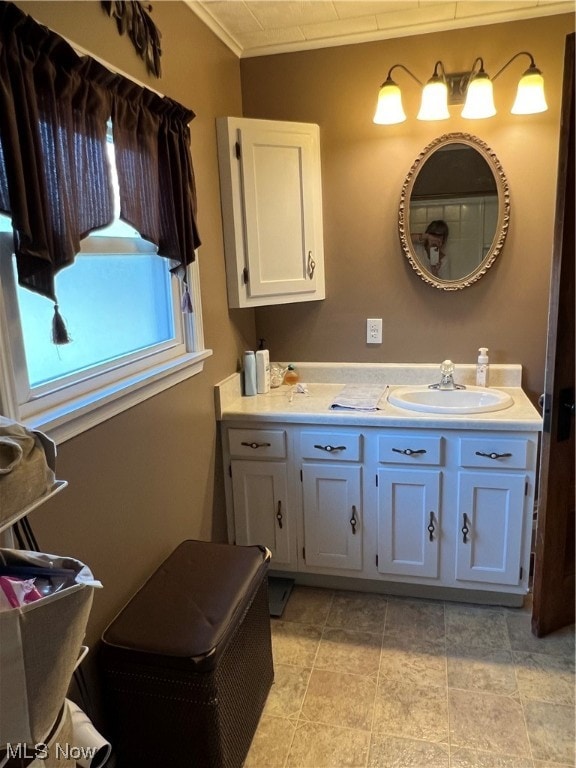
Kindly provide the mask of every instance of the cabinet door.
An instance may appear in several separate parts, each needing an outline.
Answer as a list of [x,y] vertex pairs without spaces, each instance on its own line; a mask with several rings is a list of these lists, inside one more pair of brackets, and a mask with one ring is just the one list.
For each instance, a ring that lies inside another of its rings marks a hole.
[[363,534],[361,496],[361,467],[350,465],[305,463],[302,470],[305,548],[305,565],[346,570],[362,570],[362,538]]
[[312,293],[316,290],[316,270],[311,267],[317,257],[314,241],[314,191],[312,183],[312,173],[314,158],[314,137],[310,131],[305,132],[283,125],[266,126],[247,124],[239,132],[246,224],[246,245],[249,276],[248,292],[251,297]]
[[232,118],[218,120],[222,201],[230,306],[254,306],[324,299],[323,235],[320,168],[319,127],[313,124]]
[[434,578],[439,577],[440,501],[440,487],[441,473],[437,470],[404,470],[386,468],[378,470],[378,569],[381,573]]
[[458,499],[459,521],[457,544],[456,579],[461,580],[500,584],[517,585],[521,580],[520,574],[526,476],[501,473],[463,472],[459,475]]
[[232,461],[232,484],[236,537],[236,543],[240,545],[262,544],[268,547],[272,553],[271,567],[285,567],[295,564],[295,531],[291,514],[287,504],[287,467],[285,462]]

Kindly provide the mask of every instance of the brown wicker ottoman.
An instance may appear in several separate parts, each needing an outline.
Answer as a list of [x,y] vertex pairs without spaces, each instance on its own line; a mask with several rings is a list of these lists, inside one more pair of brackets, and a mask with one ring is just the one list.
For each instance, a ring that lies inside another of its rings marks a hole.
[[245,547],[188,540],[182,543],[149,579],[104,632],[101,655],[106,712],[119,768],[239,768],[244,762],[273,679],[267,576],[270,553],[263,547]]

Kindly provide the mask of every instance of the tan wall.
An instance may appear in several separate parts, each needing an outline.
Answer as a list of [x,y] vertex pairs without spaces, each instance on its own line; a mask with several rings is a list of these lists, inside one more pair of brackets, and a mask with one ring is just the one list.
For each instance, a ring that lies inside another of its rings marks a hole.
[[40,544],[45,551],[75,556],[89,564],[105,588],[96,594],[90,625],[91,641],[161,560],[184,538],[225,539],[225,524],[221,466],[213,403],[213,385],[235,370],[242,350],[255,339],[253,312],[229,313],[227,309],[214,117],[227,114],[241,114],[239,62],[182,2],[154,2],[153,18],[162,35],[162,79],[147,78],[143,62],[137,57],[128,38],[119,36],[114,22],[105,15],[97,2],[22,2],[17,5],[41,22],[137,79],[178,100],[195,111],[197,118],[191,123],[192,149],[199,202],[199,226],[203,244],[199,252],[206,347],[214,349],[214,356],[206,361],[203,373],[59,446],[58,476],[69,481],[69,487],[30,518]]
[[[257,333],[267,339],[273,359],[285,361],[439,362],[448,357],[457,362],[474,362],[479,346],[488,346],[494,363],[521,363],[525,368],[524,385],[534,399],[543,391],[549,277],[553,230],[560,100],[565,36],[574,26],[573,16],[554,17],[329,49],[241,60],[244,116],[315,122],[321,128],[327,297],[325,301],[256,310]],[[507,176],[511,195],[511,223],[505,249],[484,278],[464,291],[441,292],[419,280],[402,253],[397,232],[397,212],[402,183],[416,157],[430,141],[441,134],[460,131],[475,134],[496,152]],[[452,107],[450,121],[421,123],[415,119],[419,104],[419,87],[399,69],[393,75],[402,89],[408,121],[398,126],[375,126],[372,121],[378,89],[390,66],[401,61],[423,81],[431,76],[435,61],[441,57],[449,73],[470,69],[473,59],[480,54],[491,76],[517,51],[530,50],[545,75],[549,112],[525,117],[509,115],[518,80],[529,62],[524,56],[497,79],[494,88],[498,116],[488,120],[466,121],[459,116],[460,108]],[[383,345],[369,347],[365,342],[366,317],[383,317]]]

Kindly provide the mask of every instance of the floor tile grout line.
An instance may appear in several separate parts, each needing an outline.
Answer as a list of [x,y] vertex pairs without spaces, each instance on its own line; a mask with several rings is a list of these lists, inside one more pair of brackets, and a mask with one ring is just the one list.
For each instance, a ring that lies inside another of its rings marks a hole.
[[515,679],[516,681],[516,689],[518,693],[519,702],[525,729],[528,747],[530,753],[530,757],[534,765],[535,758],[529,731],[524,703],[524,699],[521,693],[520,686],[520,682],[518,674],[518,666],[514,652],[512,649],[512,639],[510,636],[510,626],[506,618],[506,630],[511,649],[511,657],[513,661]]
[[380,651],[378,663],[378,667],[376,677],[376,681],[372,711],[372,716],[370,726],[370,733],[368,749],[366,760],[366,766],[368,766],[373,743],[374,731],[374,724],[376,708],[376,701],[378,694],[380,683],[380,675],[384,643],[384,639],[386,634],[386,626],[388,619],[388,615],[390,603],[389,599],[386,598],[383,624],[380,639]]
[[447,611],[446,601],[442,601],[444,625],[444,654],[445,676],[446,705],[447,723],[448,764],[449,768],[452,766],[452,738],[451,717],[451,713],[449,693],[448,662],[448,634]]
[[320,636],[311,665],[307,683],[300,704],[294,730],[284,763],[284,768],[287,767],[290,756],[298,728],[301,723],[311,722],[302,718],[302,711],[311,680],[315,667],[320,647],[331,609],[334,601],[335,591],[331,590],[329,605],[322,625],[316,624],[321,630]]

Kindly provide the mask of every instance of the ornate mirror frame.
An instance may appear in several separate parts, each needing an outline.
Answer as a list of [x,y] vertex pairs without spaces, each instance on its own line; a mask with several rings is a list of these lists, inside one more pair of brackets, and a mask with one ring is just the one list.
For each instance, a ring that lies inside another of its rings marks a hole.
[[[448,291],[459,290],[468,287],[481,278],[492,265],[502,249],[508,232],[510,213],[510,197],[508,183],[502,167],[496,155],[485,143],[475,136],[467,133],[451,133],[440,136],[425,147],[412,166],[403,185],[399,209],[399,232],[402,249],[414,270],[423,281],[438,289]],[[450,144],[462,144],[470,146],[484,158],[494,178],[498,199],[498,212],[494,238],[488,251],[477,267],[460,279],[446,280],[436,276],[425,267],[416,255],[411,237],[410,214],[410,203],[414,185],[425,162],[436,150]]]

